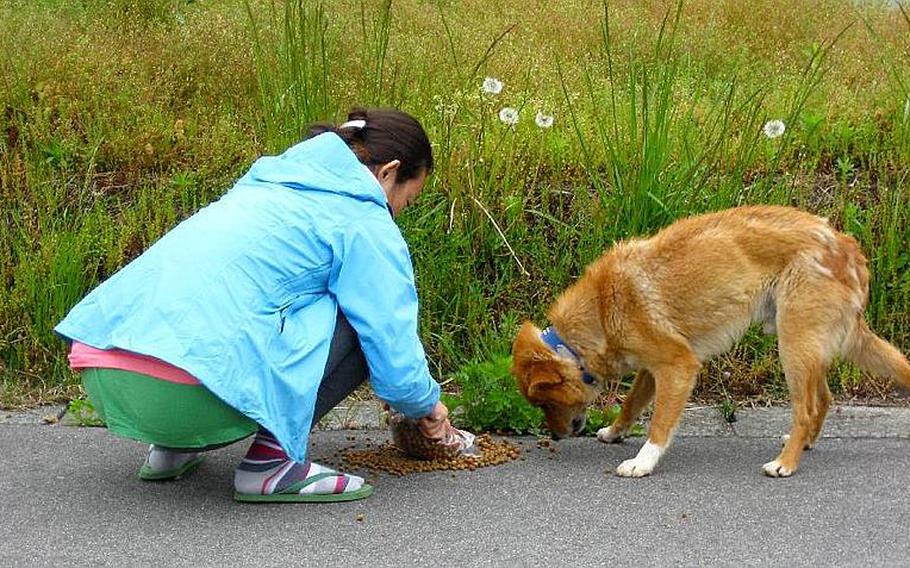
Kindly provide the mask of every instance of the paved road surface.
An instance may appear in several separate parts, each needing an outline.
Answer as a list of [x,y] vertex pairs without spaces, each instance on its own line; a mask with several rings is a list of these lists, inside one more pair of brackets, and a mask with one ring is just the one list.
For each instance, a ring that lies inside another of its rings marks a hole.
[[[419,474],[400,478],[378,475],[374,497],[362,502],[325,505],[247,505],[231,500],[233,467],[245,449],[245,443],[214,452],[199,470],[177,483],[143,483],[134,476],[144,456],[144,446],[110,436],[105,430],[50,426],[0,425],[0,493],[3,497],[0,527],[0,566],[430,566],[560,566],[649,565],[910,566],[910,438],[828,438],[805,456],[801,470],[790,480],[769,479],[760,474],[760,465],[774,456],[779,444],[774,438],[731,436],[679,437],[653,477],[637,480],[622,479],[604,473],[634,454],[642,439],[611,447],[590,438],[561,441],[556,452],[539,449],[532,439],[523,439],[527,460],[473,472]],[[386,439],[384,431],[340,431],[314,433],[313,455],[328,457],[341,447]]]

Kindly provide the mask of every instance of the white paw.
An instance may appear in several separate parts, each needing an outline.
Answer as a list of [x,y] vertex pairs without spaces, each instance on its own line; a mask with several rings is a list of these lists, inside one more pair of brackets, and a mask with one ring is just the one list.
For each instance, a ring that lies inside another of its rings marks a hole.
[[611,424],[611,426],[599,429],[597,433],[597,439],[602,442],[607,443],[614,443],[622,441],[624,433],[623,431],[616,429]]
[[615,471],[617,475],[623,477],[641,477],[649,475],[654,469],[665,449],[655,444],[648,440],[642,447],[635,458],[622,462]]
[[763,470],[765,474],[771,477],[790,477],[795,471],[782,465],[779,460],[774,460],[763,465]]
[[[781,436],[781,446],[785,446],[789,440],[791,436],[788,434],[784,434],[786,435]],[[815,446],[815,442],[807,442],[804,446],[803,450],[813,450]]]
[[635,458],[623,461],[616,469],[616,474],[621,477],[633,477],[635,478],[647,476],[654,470],[654,464],[637,457]]

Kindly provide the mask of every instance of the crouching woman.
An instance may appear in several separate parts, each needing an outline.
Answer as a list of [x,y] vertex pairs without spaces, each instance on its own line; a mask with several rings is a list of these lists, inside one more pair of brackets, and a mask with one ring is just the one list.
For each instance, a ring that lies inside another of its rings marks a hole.
[[418,304],[409,252],[394,218],[417,197],[434,165],[430,143],[418,120],[396,109],[355,109],[341,126],[316,125],[308,138],[279,155],[259,158],[227,194],[175,227],[141,255],[88,294],[55,329],[71,342],[70,365],[80,371],[86,392],[112,433],[151,444],[139,478],[150,480],[177,478],[200,464],[202,452],[256,435],[235,473],[235,498],[242,501],[341,501],[365,498],[373,489],[362,478],[338,472],[306,459],[310,428],[368,377],[377,396],[408,417],[418,420],[423,434],[440,441],[451,428],[418,336]]

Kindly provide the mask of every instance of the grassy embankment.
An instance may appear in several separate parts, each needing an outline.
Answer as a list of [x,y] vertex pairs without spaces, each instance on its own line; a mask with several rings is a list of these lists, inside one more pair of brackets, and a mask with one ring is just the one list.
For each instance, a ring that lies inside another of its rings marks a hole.
[[[422,329],[434,370],[442,380],[464,363],[506,352],[516,323],[529,316],[541,323],[548,303],[613,241],[652,232],[681,216],[747,203],[791,203],[824,215],[863,243],[874,274],[868,316],[875,331],[910,352],[910,23],[900,9],[855,6],[849,1],[692,0],[678,12],[672,2],[610,1],[608,15],[600,2],[496,2],[333,2],[301,9],[259,1],[204,2],[117,0],[27,2],[0,1],[0,321],[0,407],[71,398],[78,391],[52,327],[86,291],[139,253],[170,227],[222,193],[258,154],[281,150],[298,138],[302,125],[314,120],[337,119],[353,104],[398,106],[418,116],[432,136],[439,165],[421,201],[401,221],[414,256],[422,305]],[[733,351],[705,368],[700,396],[775,399],[785,392],[773,340],[753,333]],[[883,386],[842,365],[831,375],[831,387],[840,398],[878,395]],[[777,139],[764,137],[761,126],[769,119],[783,119],[787,131]],[[481,91],[484,76],[497,77],[505,86],[496,96]],[[519,109],[519,122],[511,128],[497,118],[502,107]],[[537,111],[556,116],[552,129],[535,125]]]

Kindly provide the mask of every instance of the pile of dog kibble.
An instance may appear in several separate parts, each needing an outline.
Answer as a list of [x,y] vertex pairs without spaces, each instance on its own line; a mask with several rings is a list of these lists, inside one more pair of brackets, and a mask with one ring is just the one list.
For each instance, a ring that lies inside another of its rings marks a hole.
[[500,464],[517,459],[522,455],[519,446],[506,440],[495,440],[487,434],[478,435],[474,442],[477,449],[476,455],[447,452],[441,452],[437,455],[428,459],[421,459],[408,456],[392,442],[387,441],[375,448],[363,450],[347,450],[342,452],[341,457],[346,466],[353,469],[362,468],[374,471],[381,471],[400,476],[412,473],[446,470],[471,470]]

